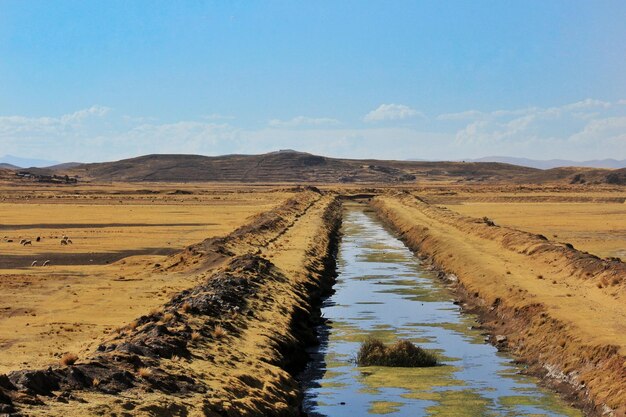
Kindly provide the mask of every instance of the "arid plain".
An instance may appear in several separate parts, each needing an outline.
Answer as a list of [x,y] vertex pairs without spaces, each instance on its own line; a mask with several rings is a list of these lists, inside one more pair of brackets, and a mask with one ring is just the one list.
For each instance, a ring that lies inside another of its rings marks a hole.
[[0,384],[5,412],[27,415],[298,415],[300,394],[292,373],[302,367],[304,347],[313,343],[316,305],[332,284],[332,260],[343,198],[355,198],[372,207],[409,247],[437,270],[463,308],[480,316],[493,343],[528,365],[528,370],[590,415],[624,415],[626,408],[625,270],[621,257],[626,256],[626,190],[620,185],[461,183],[437,179],[394,184],[317,184],[317,189],[290,184],[194,183],[100,183],[57,185],[8,180],[0,186],[0,350]]

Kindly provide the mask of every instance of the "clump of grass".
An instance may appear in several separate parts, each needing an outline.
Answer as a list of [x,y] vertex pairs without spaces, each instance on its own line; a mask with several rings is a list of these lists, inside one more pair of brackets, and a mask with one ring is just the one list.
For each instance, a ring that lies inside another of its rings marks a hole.
[[142,367],[137,370],[137,375],[142,378],[147,378],[151,376],[153,372],[151,368],[146,367]]
[[496,226],[494,222],[486,216],[485,215],[482,219],[484,223],[488,225],[489,226]]
[[78,356],[76,354],[72,353],[65,353],[60,359],[60,364],[64,366],[68,366],[72,365],[78,360]]
[[168,312],[163,315],[162,320],[165,323],[172,321],[175,317],[173,313]]
[[408,341],[404,340],[399,340],[393,345],[387,346],[381,341],[377,339],[369,339],[362,343],[356,359],[357,364],[361,366],[378,366],[401,367],[430,367],[439,365],[435,354],[419,347]]
[[191,333],[191,340],[194,341],[194,342],[199,340],[202,336],[203,335],[199,332],[195,331]]
[[93,387],[97,387],[101,384],[101,380],[98,378],[94,378],[92,381],[92,385]]
[[184,313],[189,313],[191,311],[192,307],[190,303],[188,302],[184,302],[181,307],[181,311]]
[[218,325],[217,324],[211,333],[212,337],[215,339],[220,339],[226,336],[226,331],[222,326]]

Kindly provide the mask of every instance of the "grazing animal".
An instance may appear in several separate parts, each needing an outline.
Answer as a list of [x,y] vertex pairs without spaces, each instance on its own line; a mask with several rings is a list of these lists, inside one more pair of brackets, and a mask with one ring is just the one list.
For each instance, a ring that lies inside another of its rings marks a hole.
[[31,240],[25,240],[22,244],[23,246],[30,245],[32,246],[32,244]]
[[68,244],[67,240],[61,240],[60,243],[62,245],[66,245]]
[[38,261],[36,260],[35,260],[31,263],[31,267],[36,266]]
[[61,244],[64,245],[71,244],[73,243],[70,238],[64,235],[61,241]]
[[49,266],[50,264],[50,260],[46,260],[42,265],[42,266],[46,267],[44,266]]
[[36,239],[37,242],[40,242],[41,238],[39,235]]
[[23,246],[26,241],[26,239],[21,239],[20,242],[21,246],[22,244]]

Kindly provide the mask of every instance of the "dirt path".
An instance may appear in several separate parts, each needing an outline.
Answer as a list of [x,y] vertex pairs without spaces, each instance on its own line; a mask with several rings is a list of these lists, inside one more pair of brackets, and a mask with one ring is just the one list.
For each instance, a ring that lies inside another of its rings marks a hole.
[[610,407],[616,410],[615,415],[623,415],[626,402],[626,314],[625,300],[626,269],[622,263],[611,263],[550,242],[539,236],[511,229],[488,225],[485,221],[462,216],[451,211],[426,204],[413,197],[403,194],[376,198],[374,204],[380,215],[392,225],[409,245],[444,270],[456,274],[463,287],[458,289],[464,296],[468,308],[473,307],[484,313],[485,323],[493,332],[507,336],[506,345],[513,353],[533,366],[534,372],[549,376],[555,384],[567,383],[569,395],[589,411],[599,415]]

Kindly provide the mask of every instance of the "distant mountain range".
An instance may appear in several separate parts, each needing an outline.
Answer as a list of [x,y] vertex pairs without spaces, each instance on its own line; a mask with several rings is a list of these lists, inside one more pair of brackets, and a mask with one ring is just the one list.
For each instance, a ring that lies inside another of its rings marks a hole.
[[[40,168],[53,166],[60,163],[57,161],[28,158],[19,157],[11,155],[6,155],[0,158],[0,163],[3,167],[11,169],[20,168],[40,167]],[[11,166],[4,166],[9,165]]]
[[572,184],[616,184],[626,185],[626,168],[614,169],[583,167],[563,167],[540,169],[521,165],[524,160],[515,159],[513,164],[506,162],[485,162],[488,158],[484,158],[479,161],[420,161],[368,160],[333,158],[289,150],[283,150],[259,155],[228,155],[212,157],[197,155],[169,154],[156,154],[109,162],[84,164],[74,163],[59,164],[44,168],[28,168],[29,175],[21,178],[33,178],[41,181],[68,176],[82,181],[161,182],[230,182],[253,183],[365,183],[378,184],[450,181],[467,183],[488,182],[523,184],[565,183]]
[[500,156],[491,156],[487,157],[474,159],[467,159],[466,162],[497,162],[542,169],[548,169],[560,167],[584,167],[597,168],[618,169],[626,167],[626,159],[622,160],[610,159],[597,160],[579,161],[564,160],[560,159],[542,160],[537,160],[525,158],[521,158]]

